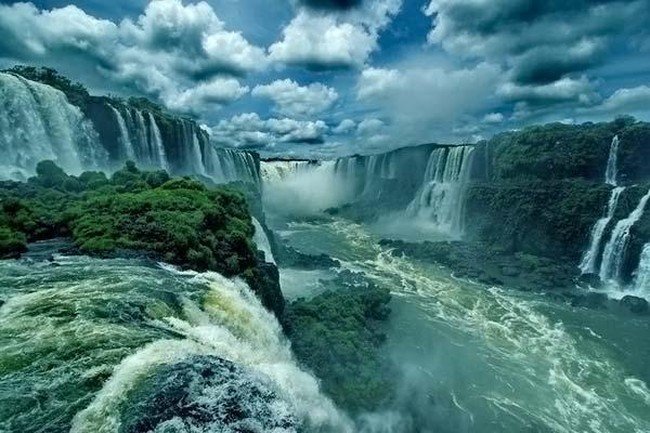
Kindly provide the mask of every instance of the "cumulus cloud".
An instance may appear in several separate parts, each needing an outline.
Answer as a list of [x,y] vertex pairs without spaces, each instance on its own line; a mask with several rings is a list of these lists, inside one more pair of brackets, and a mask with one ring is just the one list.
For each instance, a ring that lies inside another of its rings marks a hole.
[[[238,98],[248,90],[239,84],[236,77],[264,67],[267,61],[264,50],[251,44],[238,32],[227,30],[224,24],[206,2],[185,5],[179,0],[158,0],[149,3],[141,16],[134,20],[126,19],[117,23],[91,16],[74,6],[48,10],[40,10],[31,4],[0,5],[0,31],[3,35],[0,45],[0,57],[10,60],[68,66],[88,63],[119,87],[128,88],[157,99],[172,108],[185,112],[200,111],[210,105],[224,104]],[[195,103],[204,104],[196,108]]]
[[332,132],[336,134],[346,134],[351,132],[355,130],[357,126],[356,122],[351,119],[343,119],[339,124],[339,125],[334,128],[333,128]]
[[322,120],[310,121],[299,120],[288,118],[275,118],[263,119],[256,113],[244,113],[219,122],[212,130],[212,137],[218,143],[234,147],[247,148],[272,148],[280,143],[324,144],[324,138],[329,128]]
[[[282,39],[269,47],[269,57],[274,61],[303,67],[313,70],[321,70],[360,67],[366,62],[371,53],[377,49],[379,33],[399,10],[402,0],[377,0],[364,2],[356,8],[340,12],[324,13],[307,9],[300,9],[292,21],[283,29]],[[323,4],[332,2],[310,2]]]
[[277,112],[290,116],[309,116],[317,114],[327,110],[335,103],[339,96],[335,90],[320,83],[313,83],[306,86],[301,86],[296,82],[290,79],[278,80],[266,85],[259,85],[254,88],[252,92],[254,96],[269,98],[275,103]]

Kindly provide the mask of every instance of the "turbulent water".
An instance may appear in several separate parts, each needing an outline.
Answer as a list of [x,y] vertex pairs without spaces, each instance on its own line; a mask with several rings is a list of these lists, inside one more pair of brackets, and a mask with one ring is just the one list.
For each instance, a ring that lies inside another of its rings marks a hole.
[[125,260],[108,260],[58,256],[53,261],[44,256],[0,263],[0,347],[0,431],[5,432],[174,432],[342,432],[351,431],[350,422],[319,391],[317,381],[297,366],[275,317],[266,310],[243,282],[208,273],[179,272],[170,267]]
[[[375,282],[389,288],[393,295],[391,320],[386,352],[401,372],[397,400],[383,412],[368,415],[363,419],[374,426],[381,425],[384,432],[549,432],[638,433],[650,431],[650,367],[650,342],[644,337],[650,330],[650,325],[645,318],[612,318],[608,312],[573,308],[538,295],[515,293],[457,279],[446,269],[413,261],[405,257],[395,257],[377,245],[378,239],[362,226],[339,220],[323,223],[292,223],[281,231],[282,237],[301,250],[313,253],[328,253],[342,261],[345,268],[363,272]],[[300,288],[286,287],[289,292]]]
[[462,234],[464,227],[463,217],[465,200],[464,195],[466,183],[469,179],[469,172],[475,148],[468,145],[436,149],[431,153],[425,174],[423,183],[416,196],[407,209],[407,214],[418,219],[433,223],[439,231],[454,235]]
[[90,122],[85,119],[78,107],[69,104],[63,93],[48,86],[28,80],[12,74],[0,73],[0,151],[2,158],[0,165],[0,179],[25,179],[34,174],[37,163],[46,158],[54,161],[69,173],[77,174],[87,169],[104,167],[107,161],[107,152],[98,144],[99,139]]
[[590,242],[589,247],[584,254],[580,264],[580,269],[583,274],[597,272],[597,266],[599,255],[601,251],[602,238],[603,238],[605,231],[615,214],[619,199],[621,194],[625,189],[624,187],[615,187],[612,191],[608,204],[606,215],[598,220],[592,229],[590,236]]
[[636,208],[632,211],[628,217],[618,221],[611,234],[609,240],[605,246],[603,252],[603,256],[600,268],[599,274],[602,281],[613,284],[617,284],[620,280],[622,268],[627,246],[630,236],[630,231],[633,225],[638,222],[643,215],[648,202],[650,199],[650,189],[640,200]]

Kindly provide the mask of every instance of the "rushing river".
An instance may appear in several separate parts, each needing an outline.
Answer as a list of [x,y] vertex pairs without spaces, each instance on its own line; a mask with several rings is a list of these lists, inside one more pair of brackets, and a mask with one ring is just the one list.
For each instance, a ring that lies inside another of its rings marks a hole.
[[[618,316],[606,311],[573,308],[540,295],[496,289],[454,278],[450,270],[391,255],[365,227],[340,220],[327,220],[311,223],[278,224],[279,236],[304,252],[329,254],[343,262],[343,268],[365,273],[373,282],[390,288],[393,296],[385,354],[399,368],[398,397],[392,407],[360,417],[355,424],[319,392],[317,380],[297,365],[274,317],[263,308],[244,283],[209,273],[180,272],[168,266],[130,260],[103,260],[78,257],[35,255],[24,260],[0,261],[0,432],[159,432],[370,432],[374,433],[443,432],[537,432],[646,433],[650,431],[650,322],[646,317]],[[284,269],[281,275],[287,297],[310,296],[322,289],[319,280],[328,278],[334,271],[299,271]]]
[[[278,225],[282,237],[304,252],[329,254],[341,260],[345,268],[363,272],[374,281],[391,289],[393,300],[386,353],[401,370],[400,398],[391,412],[375,415],[376,422],[387,427],[386,431],[465,432],[540,432],[650,433],[650,321],[645,317],[615,315],[606,311],[575,308],[539,295],[492,288],[455,278],[448,269],[393,256],[377,244],[378,238],[362,226],[339,220],[316,223],[294,223]],[[303,275],[297,280],[317,293],[316,284]],[[285,287],[288,293],[298,293],[299,287]],[[284,277],[288,284],[297,279]],[[324,276],[314,273],[314,281]]]
[[170,267],[130,260],[110,260],[57,256],[53,261],[40,257],[0,262],[0,379],[0,433],[49,432],[99,433],[172,432],[351,432],[350,422],[319,391],[316,379],[296,366],[289,347],[274,316],[266,311],[244,283],[212,273],[179,272]]

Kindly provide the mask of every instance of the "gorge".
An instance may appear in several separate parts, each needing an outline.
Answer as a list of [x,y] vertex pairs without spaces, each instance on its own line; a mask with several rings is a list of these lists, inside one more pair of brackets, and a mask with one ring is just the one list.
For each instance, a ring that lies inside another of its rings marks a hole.
[[426,432],[650,432],[649,314],[650,282],[650,124],[626,117],[603,123],[551,124],[498,134],[491,139],[463,145],[424,144],[371,155],[353,155],[330,160],[264,160],[255,152],[219,147],[196,121],[170,113],[146,100],[94,96],[47,72],[18,68],[0,73],[0,204],[0,381],[0,431],[15,432]]

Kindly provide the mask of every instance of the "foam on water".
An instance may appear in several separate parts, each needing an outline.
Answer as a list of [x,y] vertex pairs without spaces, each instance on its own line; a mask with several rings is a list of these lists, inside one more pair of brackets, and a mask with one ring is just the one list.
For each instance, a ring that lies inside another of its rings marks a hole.
[[631,378],[602,344],[602,339],[585,334],[578,337],[568,331],[560,321],[553,321],[539,311],[534,298],[455,279],[434,266],[426,266],[402,257],[397,257],[379,247],[374,239],[359,226],[340,220],[318,228],[339,235],[344,243],[340,250],[354,249],[361,255],[343,260],[343,266],[355,271],[362,271],[377,283],[389,287],[396,298],[416,306],[421,323],[419,329],[438,329],[451,340],[449,344],[462,346],[471,345],[474,353],[487,363],[480,367],[487,374],[491,371],[495,378],[488,386],[456,391],[452,396],[456,404],[475,416],[482,412],[485,418],[485,403],[498,415],[493,415],[510,431],[516,431],[517,424],[543,426],[553,432],[642,432],[650,430],[650,413],[642,408],[646,405],[646,384],[638,378]]

